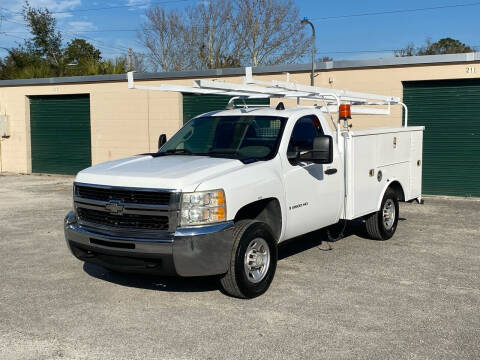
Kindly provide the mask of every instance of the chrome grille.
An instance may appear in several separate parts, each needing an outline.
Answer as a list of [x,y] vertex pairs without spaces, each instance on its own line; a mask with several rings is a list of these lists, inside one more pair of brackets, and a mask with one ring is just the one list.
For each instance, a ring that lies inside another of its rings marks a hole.
[[177,221],[179,193],[172,190],[166,190],[135,188],[111,187],[74,183],[74,205],[78,220],[80,225],[103,232],[125,236],[129,236],[138,232],[154,237],[156,233],[175,232]]

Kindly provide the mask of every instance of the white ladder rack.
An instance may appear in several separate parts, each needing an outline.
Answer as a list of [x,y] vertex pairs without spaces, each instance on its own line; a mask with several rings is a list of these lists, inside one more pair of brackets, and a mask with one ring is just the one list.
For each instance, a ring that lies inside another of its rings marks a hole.
[[[251,67],[246,67],[243,84],[212,80],[194,80],[193,86],[186,86],[170,84],[161,84],[157,86],[135,85],[133,72],[127,72],[128,88],[158,91],[168,91],[185,93],[225,95],[245,99],[276,98],[292,98],[297,99],[297,106],[303,100],[320,102],[324,105],[314,105],[327,113],[334,113],[338,112],[340,104],[350,104],[352,114],[384,115],[391,115],[391,105],[400,105],[404,108],[405,116],[404,126],[407,127],[408,115],[408,110],[398,97],[381,95],[344,90],[316,87],[289,82],[289,76],[287,72],[287,81],[275,81],[267,82],[253,79]],[[386,106],[381,109],[377,106]]]

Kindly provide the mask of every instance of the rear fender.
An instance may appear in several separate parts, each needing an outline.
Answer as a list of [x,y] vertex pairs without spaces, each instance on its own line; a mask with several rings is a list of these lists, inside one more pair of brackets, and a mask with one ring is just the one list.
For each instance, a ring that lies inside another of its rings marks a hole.
[[377,206],[377,211],[380,210],[382,201],[385,194],[388,188],[392,188],[396,193],[399,201],[405,201],[405,193],[403,184],[399,180],[394,178],[395,179],[391,179],[387,182],[382,190],[381,195],[379,198]]

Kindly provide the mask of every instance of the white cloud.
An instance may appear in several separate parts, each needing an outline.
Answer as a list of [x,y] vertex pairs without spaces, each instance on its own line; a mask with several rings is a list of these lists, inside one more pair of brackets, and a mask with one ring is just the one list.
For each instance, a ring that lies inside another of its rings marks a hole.
[[[58,14],[53,15],[58,19],[64,18],[73,16],[67,11],[77,8],[81,5],[81,0],[30,0],[29,2],[31,7],[36,8],[45,8],[49,9],[52,13],[59,12],[63,12]],[[21,12],[24,5],[24,1],[12,0],[2,0],[2,10],[6,10],[8,12],[6,15],[13,20],[18,21],[22,20]]]
[[98,28],[92,22],[86,21],[71,21],[69,22],[68,23],[69,27],[69,31],[74,32],[78,32],[92,30],[97,30]]
[[127,4],[125,5],[132,6],[128,9],[130,10],[145,9],[149,7],[151,0],[127,0]]
[[[0,14],[4,16],[3,21],[0,21],[0,32],[6,32],[2,37],[4,41],[2,45],[6,47],[11,47],[16,46],[16,43],[21,43],[23,39],[29,37],[28,31],[25,24],[21,12],[25,2],[22,0],[0,0]],[[81,6],[83,0],[29,0],[30,5],[34,8],[47,8],[52,12],[63,12],[59,14],[53,14],[58,21],[58,29],[63,32],[66,27],[63,19],[72,17],[74,15],[68,12],[69,10],[73,10]],[[66,33],[64,33],[65,38],[67,39]],[[88,25],[83,24],[84,27]]]

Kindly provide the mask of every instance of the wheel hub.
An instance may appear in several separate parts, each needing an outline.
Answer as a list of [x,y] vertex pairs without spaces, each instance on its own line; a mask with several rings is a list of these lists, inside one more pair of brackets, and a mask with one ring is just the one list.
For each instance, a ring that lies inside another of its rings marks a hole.
[[267,274],[270,262],[270,251],[269,247],[267,243],[263,238],[257,238],[252,240],[248,246],[245,255],[244,264],[244,268],[247,279],[253,283],[257,283],[261,281],[265,276]]
[[383,222],[386,229],[389,230],[393,227],[395,220],[396,213],[395,206],[395,205],[392,199],[387,199],[383,207]]

